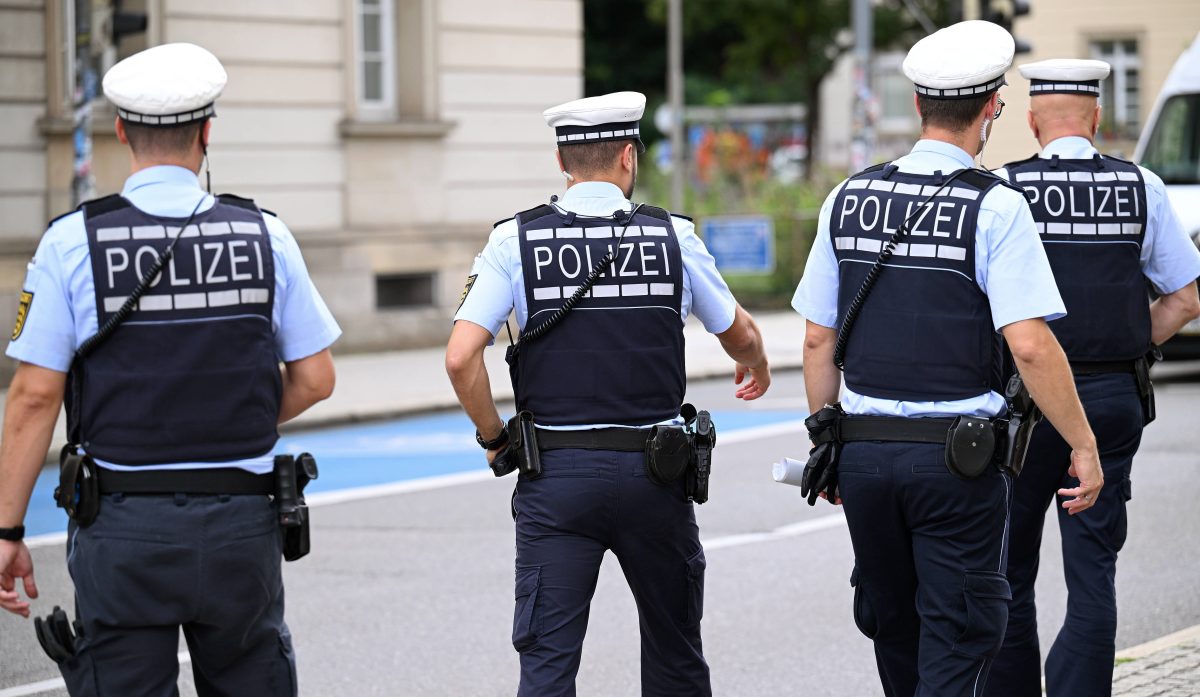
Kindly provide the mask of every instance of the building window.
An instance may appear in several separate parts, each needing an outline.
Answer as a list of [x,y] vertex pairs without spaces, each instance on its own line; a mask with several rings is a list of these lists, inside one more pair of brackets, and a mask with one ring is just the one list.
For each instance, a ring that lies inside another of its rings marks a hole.
[[395,118],[395,25],[393,0],[356,0],[356,11],[357,93],[359,114],[364,117],[378,119]]
[[1101,83],[1101,104],[1103,108],[1101,126],[1101,135],[1109,140],[1122,138],[1137,139],[1140,126],[1141,91],[1140,86],[1140,62],[1137,41],[1132,39],[1094,40],[1091,44],[1091,58],[1107,62],[1113,68],[1110,77]]
[[431,273],[418,273],[414,274],[389,274],[376,276],[376,305],[378,309],[417,308],[430,307],[434,304],[435,275]]

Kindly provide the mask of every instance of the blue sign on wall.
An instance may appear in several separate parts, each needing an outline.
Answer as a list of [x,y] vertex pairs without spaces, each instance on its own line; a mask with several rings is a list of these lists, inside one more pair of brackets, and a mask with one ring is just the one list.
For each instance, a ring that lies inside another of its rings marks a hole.
[[718,269],[722,271],[750,273],[770,273],[774,271],[775,265],[773,220],[767,216],[715,216],[701,220],[700,232],[710,253],[714,256]]

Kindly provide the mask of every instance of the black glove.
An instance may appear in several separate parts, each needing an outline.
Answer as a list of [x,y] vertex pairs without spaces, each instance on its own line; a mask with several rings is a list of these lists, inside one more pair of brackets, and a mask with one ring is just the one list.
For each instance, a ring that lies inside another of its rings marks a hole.
[[511,439],[498,453],[489,465],[496,477],[502,477],[516,470],[518,465],[510,455],[511,447]]
[[830,503],[835,503],[837,496],[838,479],[837,472],[837,465],[840,454],[841,444],[835,441],[829,441],[815,446],[811,451],[802,476],[801,485],[801,496],[806,497],[809,505],[814,506],[820,493],[824,491]]

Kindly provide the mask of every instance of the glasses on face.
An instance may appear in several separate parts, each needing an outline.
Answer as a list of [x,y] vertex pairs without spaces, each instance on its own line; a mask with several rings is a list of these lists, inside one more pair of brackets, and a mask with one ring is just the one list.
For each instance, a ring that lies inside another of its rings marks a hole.
[[1003,99],[998,97],[997,100],[997,107],[995,111],[993,116],[993,120],[998,119],[1001,115],[1005,105],[1006,104]]

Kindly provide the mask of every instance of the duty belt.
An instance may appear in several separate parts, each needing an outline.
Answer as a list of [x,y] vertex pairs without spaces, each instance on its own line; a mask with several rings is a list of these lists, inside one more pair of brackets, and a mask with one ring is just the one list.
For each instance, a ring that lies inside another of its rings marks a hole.
[[101,469],[98,475],[100,493],[159,494],[183,493],[206,495],[226,494],[231,495],[273,495],[276,490],[274,474],[254,474],[242,468],[223,468],[180,470],[154,470],[134,471]]
[[596,429],[564,431],[536,428],[538,447],[541,451],[566,449],[577,449],[634,452],[641,452],[645,450],[650,431],[645,429],[608,428]]
[[1123,361],[1074,361],[1070,362],[1072,373],[1076,375],[1109,374],[1118,373],[1136,374],[1136,360],[1125,360]]
[[[844,416],[837,421],[835,439],[841,442],[876,441],[889,441],[946,444],[950,427],[954,424],[955,420],[946,418],[915,418],[880,416]],[[990,419],[978,418],[983,423]]]

